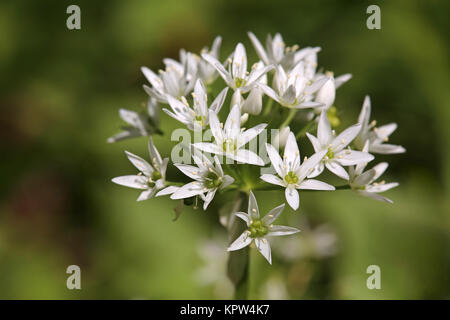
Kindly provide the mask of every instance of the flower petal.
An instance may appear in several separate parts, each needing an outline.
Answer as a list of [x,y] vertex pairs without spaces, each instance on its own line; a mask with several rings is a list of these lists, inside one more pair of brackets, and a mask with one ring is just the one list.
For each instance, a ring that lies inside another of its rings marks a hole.
[[299,207],[300,201],[298,192],[296,189],[287,187],[285,190],[285,196],[288,203],[291,207],[292,209],[297,210]]
[[275,225],[271,227],[270,226],[267,236],[281,236],[294,234],[299,232],[301,231],[297,229],[292,227],[287,226]]
[[145,176],[139,175],[128,175],[124,176],[121,176],[113,178],[112,181],[113,182],[120,185],[132,188],[141,189],[147,189],[148,187],[147,183],[147,179]]
[[262,222],[266,225],[271,225],[278,217],[284,209],[285,205],[284,203],[280,205],[273,209],[267,214],[262,218]]
[[257,136],[266,128],[267,124],[263,123],[252,128],[248,129],[239,135],[239,138],[237,144],[237,148],[239,148],[243,146],[253,139]]
[[349,176],[346,170],[336,161],[330,161],[325,164],[325,165],[327,169],[339,177],[345,180],[349,180],[350,177]]
[[151,188],[149,189],[144,191],[140,193],[139,197],[138,197],[137,201],[142,201],[147,200],[153,197],[156,192],[156,190],[155,188]]
[[277,150],[270,144],[266,143],[266,150],[268,154],[270,160],[273,167],[281,178],[282,177],[284,176],[284,170],[283,168],[284,164],[282,159]]
[[299,186],[299,189],[312,190],[335,190],[335,187],[331,185],[321,181],[313,179],[309,179],[302,181]]
[[264,181],[268,183],[278,185],[284,187],[287,185],[278,177],[272,174],[263,174],[263,175],[259,177]]
[[398,186],[400,184],[396,182],[392,182],[392,183],[383,184],[379,184],[375,185],[375,184],[367,186],[366,189],[367,192],[372,192],[379,193],[384,192],[388,190]]
[[269,242],[265,238],[257,239],[259,238],[255,239],[255,243],[256,247],[260,253],[264,256],[269,263],[272,264],[271,250]]
[[170,199],[181,199],[188,198],[192,197],[196,195],[199,195],[205,192],[203,186],[203,185],[198,182],[191,182],[181,187],[171,195]]
[[353,141],[360,131],[361,129],[361,124],[355,124],[346,129],[342,132],[335,138],[331,144],[331,147],[335,153],[336,152],[340,151],[343,149],[352,141]]
[[262,61],[267,65],[270,63],[266,52],[264,48],[260,42],[257,38],[252,32],[248,32],[248,35],[254,47],[257,54]]
[[339,163],[344,166],[355,165],[361,163],[365,163],[370,161],[374,159],[374,156],[369,153],[351,150],[343,150],[335,154],[335,160]]
[[175,164],[175,166],[187,176],[195,180],[200,180],[202,179],[202,175],[199,168],[191,165],[181,164]]
[[318,124],[317,135],[319,141],[322,146],[323,147],[327,147],[332,137],[330,122],[329,122],[326,111],[324,110],[323,110],[320,115]]
[[295,171],[299,168],[300,164],[300,154],[298,146],[296,140],[295,135],[291,131],[288,136],[284,152],[284,163],[288,165],[289,170]]
[[159,191],[155,196],[156,197],[172,194],[173,193],[179,189],[179,187],[175,186],[169,186]]
[[140,157],[130,152],[126,151],[125,152],[130,162],[140,171],[149,176],[153,173],[154,169],[153,168],[147,161]]
[[228,247],[227,251],[233,251],[241,249],[247,246],[252,242],[253,238],[250,237],[249,235],[250,235],[249,231],[245,231]]
[[249,198],[248,213],[252,218],[253,219],[259,219],[260,216],[257,201],[252,191],[250,191]]
[[327,150],[323,150],[314,154],[305,161],[301,165],[297,171],[298,179],[302,180],[307,176],[311,174],[319,163],[320,163],[327,152]]
[[264,162],[257,154],[252,151],[244,149],[239,149],[236,154],[231,157],[235,160],[239,162],[251,164],[260,166],[264,166]]
[[226,138],[228,138],[237,139],[240,133],[240,120],[241,114],[239,105],[234,105],[231,110],[228,116],[224,126],[224,131]]

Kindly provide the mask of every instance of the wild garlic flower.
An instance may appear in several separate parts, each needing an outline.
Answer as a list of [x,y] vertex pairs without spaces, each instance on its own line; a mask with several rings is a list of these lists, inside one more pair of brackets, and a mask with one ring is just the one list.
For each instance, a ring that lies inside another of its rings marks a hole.
[[224,125],[220,123],[217,114],[211,110],[209,112],[209,118],[210,126],[214,139],[214,143],[201,142],[192,144],[194,147],[202,151],[225,156],[228,158],[239,162],[262,166],[264,165],[264,161],[254,152],[243,148],[248,142],[260,134],[268,124],[263,123],[246,130],[240,128],[241,116],[240,106],[235,105],[231,110]]
[[270,144],[266,144],[266,149],[273,167],[278,176],[271,174],[263,174],[260,178],[268,183],[278,185],[285,188],[285,196],[288,203],[292,209],[297,210],[299,207],[300,201],[297,189],[314,190],[335,190],[334,187],[324,182],[312,179],[306,179],[307,177],[322,159],[326,155],[326,150],[319,151],[309,158],[306,158],[302,165],[300,162],[300,152],[294,134],[290,131],[285,147],[283,159],[280,156],[277,150]]
[[[384,180],[380,182],[375,182],[386,170],[388,167],[388,162],[383,162],[378,164],[371,169],[364,172],[367,163],[361,163],[355,166],[349,167],[349,171],[350,177],[349,184],[352,189],[359,194],[368,197],[384,202],[393,203],[393,201],[389,199],[378,194],[398,186],[399,185],[397,182],[387,183],[386,184]],[[369,141],[367,141],[362,151],[367,151],[369,148]]]
[[241,249],[249,245],[253,242],[258,250],[266,259],[271,265],[272,261],[271,250],[267,237],[276,236],[281,236],[294,234],[301,231],[292,227],[271,224],[278,218],[278,217],[284,209],[285,203],[273,209],[266,215],[262,219],[260,216],[259,210],[256,199],[253,193],[250,190],[249,199],[248,212],[237,212],[233,214],[246,222],[248,229],[243,232],[228,248],[228,251],[233,251]]
[[181,199],[188,198],[199,195],[204,202],[203,208],[205,211],[209,204],[212,200],[217,190],[222,189],[234,182],[234,179],[230,176],[224,174],[221,165],[216,155],[214,158],[214,164],[205,156],[195,152],[193,152],[192,157],[197,166],[182,164],[175,164],[176,167],[187,176],[195,180],[194,181],[184,185],[178,189],[171,195],[171,199]]
[[370,123],[371,105],[370,97],[366,95],[358,120],[362,124],[362,128],[358,136],[355,140],[355,145],[362,150],[366,141],[369,140],[369,151],[374,153],[385,154],[397,154],[407,152],[402,146],[384,143],[389,140],[389,136],[397,129],[397,123],[391,123],[377,128],[375,119]]
[[165,70],[159,70],[160,76],[156,75],[153,71],[146,67],[142,67],[141,70],[152,86],[150,87],[144,84],[144,89],[149,96],[153,97],[162,103],[168,104],[168,96],[178,99],[188,94],[193,90],[196,79],[195,74],[196,62],[192,55],[189,52],[181,55],[184,57],[182,63],[176,61],[171,59],[165,59],[166,66]]
[[206,90],[200,78],[196,83],[193,94],[193,108],[190,107],[187,101],[184,97],[181,97],[181,101],[168,96],[168,101],[172,111],[165,108],[162,110],[168,114],[168,115],[186,125],[191,130],[196,130],[194,131],[205,129],[209,123],[209,110],[210,110],[217,114],[220,110],[225,100],[228,88],[224,88],[208,108],[207,101],[207,95]]
[[281,66],[277,66],[273,82],[273,89],[266,85],[260,85],[264,93],[284,107],[301,109],[308,108],[322,107],[325,104],[318,102],[312,101],[314,97],[314,93],[317,91],[326,83],[327,79],[320,79],[317,81],[313,82],[305,77],[304,70],[304,63],[300,62],[290,71],[286,72]]
[[159,108],[156,99],[149,97],[147,107],[147,112],[137,112],[125,109],[119,109],[119,115],[122,120],[126,122],[130,126],[123,127],[122,129],[123,131],[107,139],[107,143],[113,143],[122,140],[135,137],[146,136],[158,131],[159,121]]
[[262,67],[258,64],[254,64],[249,73],[247,70],[247,57],[245,48],[243,44],[238,43],[232,56],[228,61],[228,72],[225,68],[216,58],[209,54],[203,52],[202,57],[212,65],[230,88],[234,90],[239,90],[244,93],[250,91],[259,79],[274,67],[271,65]]
[[317,132],[317,137],[307,133],[307,135],[316,153],[317,152],[326,150],[325,156],[308,176],[309,177],[315,177],[322,173],[325,167],[334,174],[343,179],[348,180],[349,176],[347,172],[342,166],[346,166],[355,165],[361,163],[368,162],[374,159],[373,155],[366,152],[356,151],[349,148],[345,149],[355,138],[361,129],[361,124],[356,124],[351,126],[336,136],[335,131],[331,129],[330,123],[327,116],[326,111],[322,111],[319,120]]
[[142,158],[127,151],[125,151],[126,154],[131,163],[140,171],[137,175],[132,175],[120,176],[112,179],[112,182],[121,185],[132,188],[145,190],[139,195],[137,201],[146,200],[152,198],[158,190],[162,189],[165,185],[165,177],[167,166],[169,159],[167,158],[162,159],[158,151],[154,145],[151,137],[150,136],[148,146],[149,152],[152,164],[150,164]]

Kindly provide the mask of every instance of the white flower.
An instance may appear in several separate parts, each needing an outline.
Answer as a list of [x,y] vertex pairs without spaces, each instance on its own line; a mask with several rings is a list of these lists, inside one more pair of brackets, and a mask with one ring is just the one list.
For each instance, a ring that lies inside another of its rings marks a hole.
[[[396,182],[386,184],[384,180],[379,183],[375,182],[385,171],[388,167],[388,162],[383,162],[378,164],[371,169],[364,172],[363,171],[368,163],[362,163],[355,166],[350,167],[349,170],[350,177],[349,184],[352,189],[353,190],[362,195],[368,197],[384,202],[393,203],[393,201],[389,199],[378,194],[398,186],[399,184]],[[363,149],[365,151],[369,150],[369,142],[367,141]]]
[[193,108],[190,108],[188,103],[184,97],[181,97],[181,101],[168,96],[168,101],[172,111],[165,108],[163,110],[170,116],[186,125],[190,130],[200,130],[206,128],[209,122],[209,110],[210,110],[217,114],[220,110],[225,100],[228,88],[223,89],[208,108],[207,101],[207,95],[206,90],[200,78],[196,83],[193,94]]
[[164,71],[160,69],[160,76],[157,75],[147,67],[142,67],[141,70],[152,86],[151,88],[144,84],[144,90],[152,97],[156,98],[159,102],[168,103],[168,96],[170,96],[178,99],[190,93],[194,86],[196,78],[195,76],[196,70],[196,59],[188,52],[181,55],[183,58],[181,63],[171,59],[165,59],[166,68]]
[[225,68],[216,58],[209,54],[205,53],[201,54],[203,58],[216,68],[219,74],[227,84],[230,87],[234,90],[238,89],[245,93],[252,89],[257,80],[273,68],[273,66],[266,66],[261,68],[259,64],[254,64],[250,73],[247,70],[247,58],[245,48],[241,43],[238,43],[228,65],[229,69],[228,72]]
[[291,235],[301,231],[292,227],[271,224],[276,220],[283,210],[285,205],[283,204],[273,209],[261,219],[256,199],[253,193],[250,190],[249,200],[248,213],[240,212],[233,213],[246,222],[248,229],[245,231],[229,246],[228,251],[233,251],[241,249],[249,245],[254,241],[257,249],[267,260],[271,264],[272,262],[270,245],[266,237],[275,236]]
[[278,149],[279,148],[283,148],[286,144],[287,140],[289,136],[290,130],[289,126],[288,126],[279,130],[279,131],[274,137],[272,143],[273,146]]
[[324,104],[312,101],[314,93],[323,86],[328,79],[319,79],[318,81],[312,82],[305,77],[304,70],[304,63],[300,62],[290,71],[286,72],[281,66],[277,66],[274,78],[273,79],[273,89],[263,84],[260,85],[264,93],[285,107],[301,109],[306,108],[322,107]]
[[304,161],[303,164],[300,164],[300,154],[294,134],[291,131],[287,139],[283,160],[280,156],[277,150],[270,144],[266,144],[266,149],[273,167],[278,175],[278,176],[271,174],[262,174],[261,179],[271,184],[275,184],[286,188],[285,191],[285,196],[288,203],[294,210],[298,209],[300,202],[299,195],[297,189],[322,190],[335,190],[334,187],[326,183],[312,179],[306,179],[316,165],[319,163],[326,153],[326,150],[320,151]]
[[361,150],[364,146],[366,141],[369,140],[369,151],[374,153],[385,154],[397,154],[407,152],[402,146],[383,143],[388,141],[390,135],[397,129],[397,123],[392,123],[376,128],[376,122],[375,120],[369,123],[371,110],[371,104],[369,96],[366,96],[358,120],[358,122],[362,123],[362,128],[358,136],[355,140],[356,146]]
[[317,132],[317,137],[307,133],[307,136],[311,142],[315,151],[317,152],[325,150],[326,154],[322,160],[308,176],[309,177],[315,177],[322,173],[325,167],[334,174],[343,179],[348,180],[349,178],[348,174],[342,166],[348,166],[370,161],[375,157],[367,152],[356,151],[344,148],[353,141],[361,129],[361,124],[356,124],[348,128],[336,136],[335,132],[331,128],[326,112],[322,110],[319,120]]
[[219,159],[215,155],[214,160],[215,165],[205,156],[199,153],[193,152],[192,157],[197,166],[182,164],[175,164],[175,166],[187,176],[195,180],[195,181],[184,185],[177,190],[171,195],[171,199],[180,199],[189,198],[198,195],[204,200],[204,204],[203,208],[205,211],[209,204],[212,200],[217,190],[222,189],[231,184],[234,180],[231,176],[225,175],[220,164]]
[[140,157],[129,152],[125,151],[126,154],[131,163],[140,171],[139,174],[135,175],[120,176],[112,179],[114,183],[132,188],[145,190],[140,195],[137,200],[138,201],[146,200],[153,197],[158,190],[162,189],[165,185],[165,177],[167,166],[169,160],[168,158],[162,159],[159,153],[155,147],[151,138],[150,137],[148,146],[152,165]]
[[109,138],[106,142],[111,143],[130,138],[149,135],[159,130],[158,128],[159,124],[159,109],[157,101],[153,98],[149,96],[147,107],[147,113],[143,112],[137,112],[125,109],[119,109],[119,114],[120,118],[126,122],[130,126],[122,127],[123,131]]
[[224,126],[220,123],[216,113],[211,110],[209,112],[210,127],[214,138],[214,143],[205,143],[207,142],[194,143],[193,146],[200,150],[211,153],[220,155],[224,155],[229,158],[239,162],[263,166],[265,162],[254,152],[242,148],[251,140],[261,133],[268,124],[260,124],[252,128],[245,130],[241,130],[240,126],[241,118],[240,106],[236,105],[231,109]]
[[[214,82],[218,75],[215,68],[208,62],[201,57],[198,62],[198,75],[203,81],[207,85],[208,85]],[[219,36],[214,39],[212,46],[210,51],[207,47],[202,49],[201,54],[206,53],[218,60],[219,58],[219,52],[221,44],[222,38]]]
[[255,86],[250,92],[246,99],[245,100],[242,105],[242,111],[249,114],[255,115],[259,115],[262,109],[262,96],[263,94],[261,89],[259,86]]
[[295,52],[298,48],[297,44],[291,47],[286,47],[281,35],[282,34],[276,33],[274,37],[268,34],[266,40],[266,47],[264,48],[261,43],[258,39],[252,32],[248,32],[248,35],[259,57],[264,63],[266,65],[281,65],[288,70],[293,65],[295,56]]

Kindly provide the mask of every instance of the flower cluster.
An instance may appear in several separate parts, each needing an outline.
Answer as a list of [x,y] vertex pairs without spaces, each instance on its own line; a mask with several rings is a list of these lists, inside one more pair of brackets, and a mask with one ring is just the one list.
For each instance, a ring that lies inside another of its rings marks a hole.
[[[330,191],[340,189],[350,189],[361,195],[387,202],[393,202],[378,194],[399,185],[396,183],[375,182],[387,168],[387,162],[382,162],[365,171],[367,164],[375,159],[374,154],[393,154],[406,152],[403,147],[386,143],[397,126],[394,122],[377,128],[376,122],[370,120],[371,107],[370,98],[366,97],[356,123],[344,129],[340,128],[339,110],[335,104],[336,90],[351,78],[350,73],[335,77],[333,72],[319,70],[317,64],[318,47],[286,46],[280,34],[268,35],[265,47],[251,31],[249,37],[260,60],[249,66],[246,49],[242,43],[238,43],[233,52],[222,62],[220,56],[221,38],[217,37],[210,48],[204,48],[199,55],[181,49],[179,60],[163,59],[165,68],[156,73],[143,66],[142,71],[149,83],[143,86],[149,96],[146,110],[139,112],[121,109],[120,116],[128,124],[121,132],[107,140],[111,142],[141,136],[164,135],[160,125],[160,109],[184,126],[188,132],[201,137],[184,147],[193,163],[184,163],[172,157],[173,166],[193,181],[182,183],[187,178],[180,175],[180,181],[167,181],[166,174],[169,158],[162,159],[151,138],[149,142],[150,163],[127,151],[126,156],[139,171],[138,175],[130,175],[113,178],[114,183],[143,190],[137,201],[167,195],[173,200],[181,199],[186,204],[202,202],[205,211],[218,193],[238,192],[249,195],[248,212],[232,212],[247,224],[247,229],[230,244],[228,251],[238,250],[252,243],[270,263],[271,253],[267,237],[292,234],[300,231],[292,227],[272,225],[273,221],[280,215],[285,205],[280,205],[261,218],[253,190],[280,190],[293,210],[299,210],[302,190]],[[326,170],[346,182],[342,185],[335,186],[317,179]],[[309,156],[301,158],[299,142],[302,148],[314,150]],[[224,85],[221,91],[215,92],[213,84],[219,81]],[[270,136],[271,142],[259,143],[260,149],[254,142]],[[260,166],[263,170],[257,176],[250,166]],[[211,139],[205,139],[208,132]]]

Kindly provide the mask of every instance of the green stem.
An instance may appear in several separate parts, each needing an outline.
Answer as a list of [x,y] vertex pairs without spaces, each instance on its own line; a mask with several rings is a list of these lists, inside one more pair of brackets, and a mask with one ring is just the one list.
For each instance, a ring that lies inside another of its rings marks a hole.
[[312,120],[306,124],[295,136],[297,140],[300,138],[305,136],[307,132],[316,128],[317,124],[318,123],[314,120]]
[[288,126],[293,119],[298,110],[296,109],[290,109],[289,113],[287,117],[281,125],[280,124],[280,129],[282,129]]
[[273,102],[274,100],[270,98],[269,98],[267,102],[264,110],[263,115],[265,117],[269,114],[272,108]]

